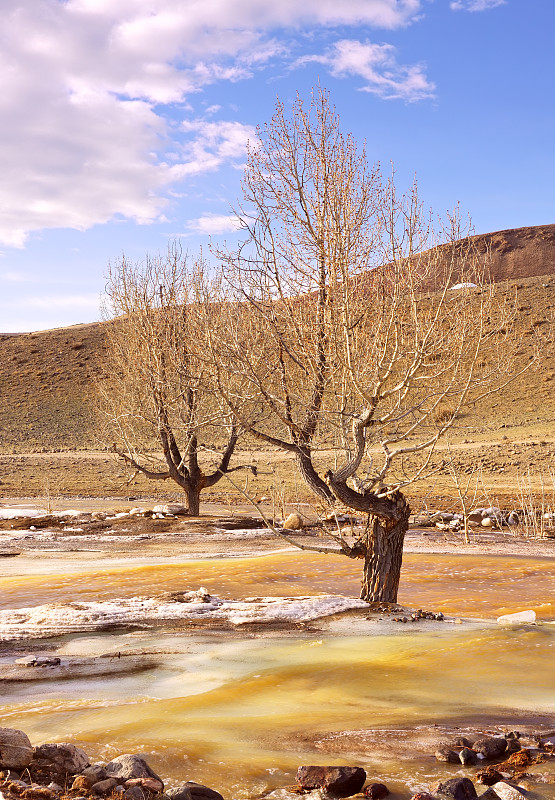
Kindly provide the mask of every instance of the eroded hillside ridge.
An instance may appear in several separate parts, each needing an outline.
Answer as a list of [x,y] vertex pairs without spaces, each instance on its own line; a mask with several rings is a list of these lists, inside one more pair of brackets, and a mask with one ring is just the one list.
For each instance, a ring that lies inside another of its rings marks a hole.
[[504,230],[491,233],[480,234],[473,237],[477,249],[485,253],[489,250],[491,260],[490,272],[493,280],[498,281],[555,274],[555,224],[538,226]]

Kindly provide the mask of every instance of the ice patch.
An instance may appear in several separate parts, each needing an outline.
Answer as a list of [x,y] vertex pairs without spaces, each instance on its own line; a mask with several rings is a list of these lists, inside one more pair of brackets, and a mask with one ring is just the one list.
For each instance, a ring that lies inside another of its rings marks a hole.
[[64,604],[47,604],[39,606],[0,611],[0,637],[9,640],[46,637],[72,632],[97,630],[110,626],[121,626],[137,624],[151,624],[168,620],[177,621],[189,621],[207,619],[239,625],[247,623],[300,622],[309,621],[354,609],[367,608],[367,604],[360,599],[331,595],[289,598],[279,597],[247,598],[241,601],[225,600],[208,595],[202,587],[199,591],[183,593],[178,599],[171,600],[149,597],[139,597],[97,602],[76,602]]
[[459,290],[467,288],[476,288],[477,284],[470,282],[462,282],[464,283],[459,283],[450,287],[449,291]]
[[45,510],[27,508],[5,507],[0,509],[0,520],[14,519],[19,518],[34,518],[48,515]]

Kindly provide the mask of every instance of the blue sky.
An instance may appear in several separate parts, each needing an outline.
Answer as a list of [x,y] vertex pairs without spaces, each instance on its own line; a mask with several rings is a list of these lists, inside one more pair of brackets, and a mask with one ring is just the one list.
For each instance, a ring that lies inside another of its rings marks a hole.
[[192,253],[212,237],[234,239],[230,207],[238,197],[246,141],[272,114],[277,96],[288,105],[298,92],[306,98],[317,81],[330,91],[344,129],[366,142],[369,161],[394,162],[401,185],[418,179],[421,198],[440,215],[458,203],[479,232],[555,222],[555,2],[551,0],[276,0],[35,0],[12,0],[0,28],[0,332],[38,330],[96,320],[108,262],[124,254],[134,261],[164,249],[177,236]]

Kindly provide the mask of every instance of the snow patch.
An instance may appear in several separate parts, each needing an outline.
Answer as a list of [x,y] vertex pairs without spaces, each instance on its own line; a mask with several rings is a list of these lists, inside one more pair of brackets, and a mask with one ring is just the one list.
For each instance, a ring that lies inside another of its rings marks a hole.
[[354,609],[367,608],[367,604],[359,599],[330,595],[319,596],[246,598],[240,601],[226,600],[208,595],[202,586],[198,591],[180,594],[176,599],[141,597],[94,602],[75,602],[64,604],[50,604],[0,611],[0,637],[11,641],[27,638],[37,638],[81,631],[92,631],[115,625],[150,624],[167,620],[182,621],[206,619],[238,625],[249,623],[298,622],[309,621]]

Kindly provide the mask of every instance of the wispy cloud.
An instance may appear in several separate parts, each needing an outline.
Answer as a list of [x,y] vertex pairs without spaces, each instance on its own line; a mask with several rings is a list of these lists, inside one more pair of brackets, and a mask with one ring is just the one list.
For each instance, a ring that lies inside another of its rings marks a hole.
[[362,90],[375,94],[384,99],[401,99],[411,102],[433,97],[435,92],[435,85],[427,79],[423,66],[419,64],[406,66],[397,63],[395,48],[389,44],[377,44],[355,40],[344,39],[335,43],[325,54],[305,56],[296,63],[300,65],[310,62],[316,62],[326,65],[334,76],[341,77],[354,76],[362,78],[365,82]]
[[188,222],[187,227],[192,233],[197,233],[207,235],[218,235],[228,233],[237,232],[241,227],[239,219],[234,215],[228,215],[208,214],[208,213]]
[[453,0],[450,4],[450,9],[457,11],[461,10],[473,12],[477,12],[486,10],[506,4],[506,0]]

